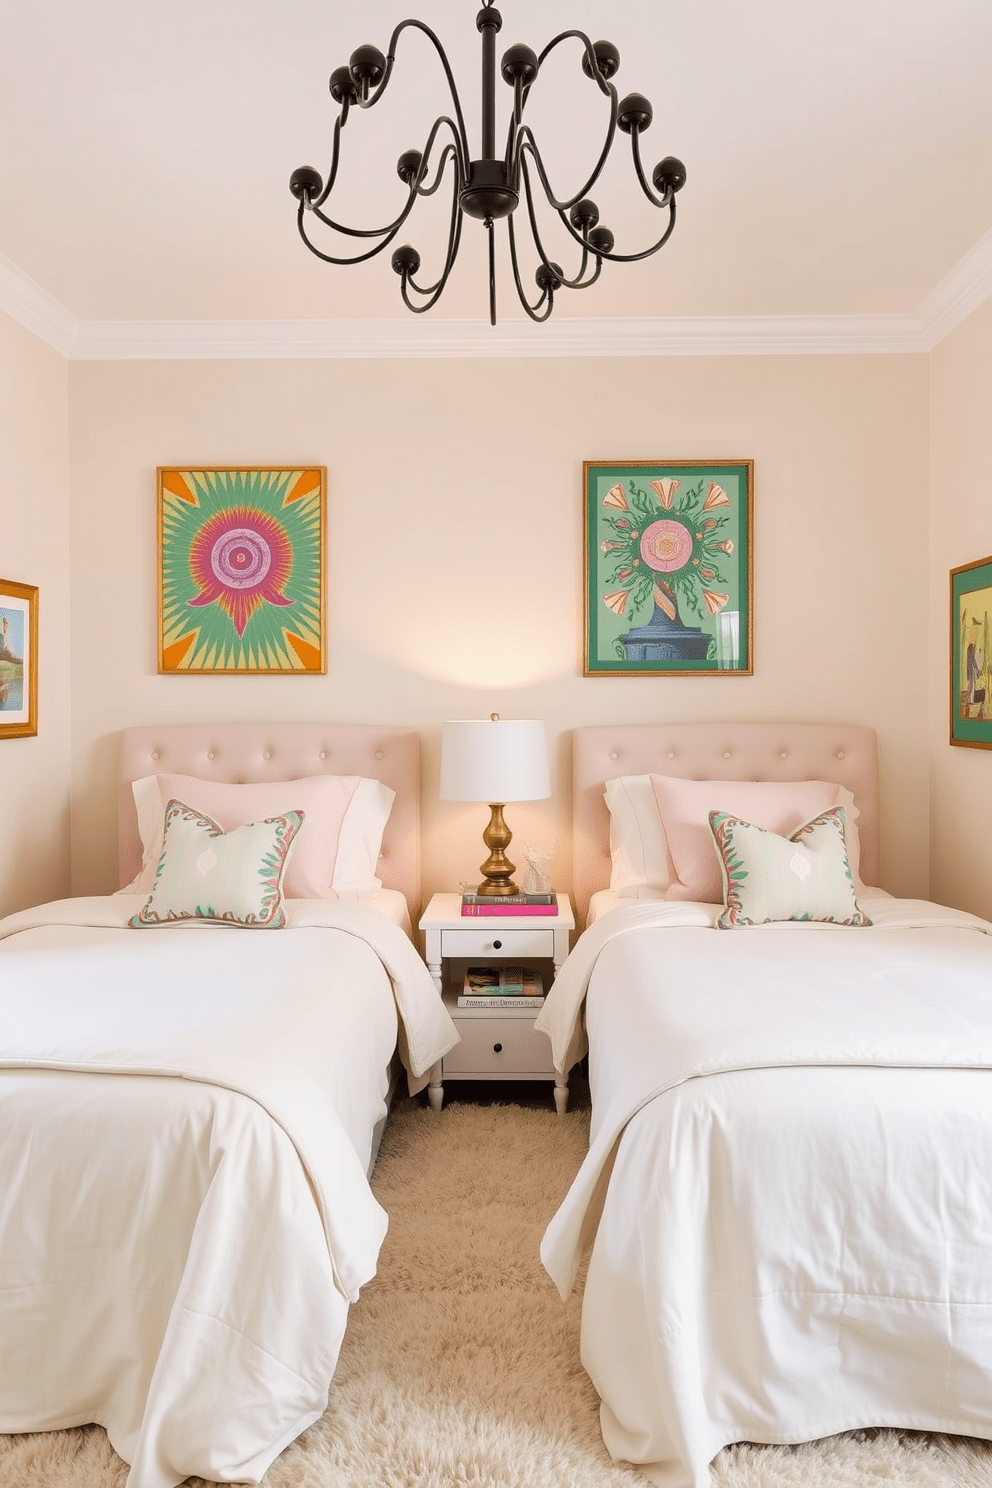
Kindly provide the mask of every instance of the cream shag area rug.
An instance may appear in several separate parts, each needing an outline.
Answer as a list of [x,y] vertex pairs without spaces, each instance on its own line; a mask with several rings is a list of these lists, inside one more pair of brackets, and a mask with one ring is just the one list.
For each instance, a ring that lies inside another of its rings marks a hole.
[[[391,1220],[377,1275],[353,1307],[327,1414],[279,1457],[264,1479],[265,1488],[642,1488],[646,1481],[635,1469],[610,1462],[599,1435],[597,1396],[579,1363],[579,1296],[564,1306],[538,1261],[539,1238],[583,1157],[587,1142],[588,1112],[579,1110],[564,1117],[523,1106],[450,1103],[438,1118],[417,1101],[401,1100],[390,1118],[372,1183]],[[719,1454],[711,1472],[716,1488],[992,1488],[992,1449],[976,1441],[885,1431],[849,1434],[798,1447],[733,1447]],[[1,1488],[123,1488],[127,1471],[98,1427],[0,1439]]]

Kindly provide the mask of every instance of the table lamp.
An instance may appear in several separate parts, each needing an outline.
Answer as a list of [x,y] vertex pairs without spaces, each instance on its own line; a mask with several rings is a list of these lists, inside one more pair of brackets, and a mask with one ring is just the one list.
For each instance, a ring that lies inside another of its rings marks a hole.
[[452,721],[443,724],[441,764],[440,799],[489,803],[492,816],[482,836],[490,856],[479,867],[484,877],[476,892],[481,895],[513,896],[521,892],[511,878],[516,866],[504,855],[512,836],[503,818],[503,806],[508,802],[544,799],[551,795],[544,722],[531,720],[503,721],[494,713],[488,721]]

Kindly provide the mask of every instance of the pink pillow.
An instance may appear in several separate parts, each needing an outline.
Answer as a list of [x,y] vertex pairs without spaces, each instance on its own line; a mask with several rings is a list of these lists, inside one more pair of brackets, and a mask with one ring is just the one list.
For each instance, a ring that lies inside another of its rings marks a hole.
[[705,781],[651,775],[650,779],[676,877],[666,890],[665,899],[722,903],[724,895],[721,870],[709,824],[709,811],[723,811],[765,830],[785,836],[837,802],[838,786],[822,781],[791,782]]
[[208,781],[177,774],[158,774],[133,783],[143,847],[142,871],[129,889],[133,892],[151,892],[162,848],[165,810],[170,799],[179,799],[214,820],[225,832],[292,811],[302,811],[304,816],[282,886],[286,898],[333,899],[368,892],[380,884],[374,873],[383,831],[394,793],[381,783],[354,776],[319,775],[288,782],[259,782],[247,784]]

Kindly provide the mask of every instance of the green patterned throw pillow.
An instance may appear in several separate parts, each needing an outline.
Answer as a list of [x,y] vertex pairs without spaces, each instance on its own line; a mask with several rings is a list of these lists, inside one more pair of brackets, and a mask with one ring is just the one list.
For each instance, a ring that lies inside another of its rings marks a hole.
[[128,923],[135,928],[170,925],[190,921],[205,921],[247,928],[281,928],[285,925],[282,882],[293,844],[304,818],[304,812],[293,810],[225,832],[216,821],[179,800],[171,798],[165,810],[163,843],[152,891],[145,905]]
[[725,909],[717,923],[721,929],[785,921],[818,921],[850,926],[868,926],[871,922],[858,905],[846,846],[844,807],[835,805],[812,818],[786,838],[721,811],[711,811],[708,818],[723,873]]

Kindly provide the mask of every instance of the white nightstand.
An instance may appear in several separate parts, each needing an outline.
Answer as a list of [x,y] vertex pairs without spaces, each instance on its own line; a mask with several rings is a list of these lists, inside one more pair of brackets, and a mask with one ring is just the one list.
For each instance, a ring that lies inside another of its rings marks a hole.
[[441,1110],[444,1082],[451,1080],[553,1080],[556,1110],[563,1114],[567,1107],[567,1076],[557,1076],[552,1060],[550,1039],[533,1028],[536,1011],[525,1007],[504,1009],[458,1008],[457,999],[468,963],[508,962],[541,965],[546,988],[567,957],[574,919],[567,895],[559,895],[557,916],[462,916],[460,893],[435,893],[420,920],[428,968],[462,1039],[432,1070],[427,1094],[433,1111]]

